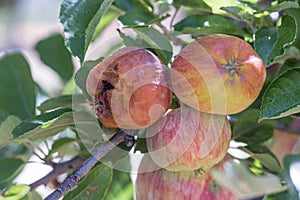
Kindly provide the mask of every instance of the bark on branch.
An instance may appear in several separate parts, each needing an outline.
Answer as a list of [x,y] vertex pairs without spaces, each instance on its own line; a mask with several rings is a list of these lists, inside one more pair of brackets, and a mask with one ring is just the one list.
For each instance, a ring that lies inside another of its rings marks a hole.
[[83,163],[85,159],[80,156],[77,156],[72,159],[68,161],[60,163],[54,163],[52,164],[53,168],[54,169],[45,176],[29,185],[31,188],[31,190],[33,190],[37,188],[38,186],[42,185],[46,185],[58,176],[70,170],[78,167]]
[[116,146],[121,143],[123,142],[128,146],[132,146],[134,142],[134,140],[132,136],[127,134],[123,131],[120,131],[119,133],[114,136],[111,140],[104,144],[96,148],[95,149],[91,157],[86,160],[77,170],[67,176],[67,177],[61,184],[58,188],[47,197],[46,196],[45,200],[57,200],[63,196],[75,186],[76,186],[81,179],[85,176],[98,161]]

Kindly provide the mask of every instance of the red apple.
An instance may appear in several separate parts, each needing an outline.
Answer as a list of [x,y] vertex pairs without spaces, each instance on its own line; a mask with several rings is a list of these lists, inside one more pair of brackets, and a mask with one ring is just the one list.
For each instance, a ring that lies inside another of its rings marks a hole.
[[145,49],[137,47],[124,47],[105,59],[91,70],[88,76],[86,88],[88,92],[93,98],[96,109],[96,114],[104,125],[109,128],[139,129],[149,126],[159,119],[167,110],[170,105],[172,98],[172,93],[169,87],[169,78],[166,69],[157,56]]
[[241,39],[233,36],[218,34],[211,35],[202,37],[192,42],[182,49],[178,56],[175,59],[172,65],[170,74],[173,91],[181,101],[190,106],[203,112],[218,114],[234,114],[242,111],[248,107],[258,96],[261,90],[265,80],[266,72],[263,60],[259,57],[250,44]]
[[136,192],[137,200],[194,200],[238,200],[238,196],[226,188],[217,184],[213,179],[210,173],[206,173],[202,174],[196,171],[171,172],[164,169],[158,169],[154,171],[149,171],[144,168],[149,169],[149,165],[153,165],[149,159],[143,159],[139,168],[139,173],[137,177],[136,186]]
[[146,140],[149,153],[156,164],[171,171],[195,170],[198,169],[206,170],[208,169],[222,160],[228,150],[231,137],[231,128],[228,119],[223,115],[217,115],[200,112],[187,106],[183,106],[170,112],[150,127],[148,127],[146,134]]

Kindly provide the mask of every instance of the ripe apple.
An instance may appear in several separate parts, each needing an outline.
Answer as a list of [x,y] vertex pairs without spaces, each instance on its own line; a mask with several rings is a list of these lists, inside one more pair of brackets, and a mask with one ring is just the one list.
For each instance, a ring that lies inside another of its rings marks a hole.
[[238,200],[238,196],[236,195],[228,189],[218,184],[213,180],[212,175],[208,172],[203,174],[199,173],[201,172],[193,171],[171,172],[164,169],[158,169],[154,171],[148,171],[143,168],[149,168],[149,165],[151,165],[151,160],[143,158],[141,164],[139,168],[139,173],[137,177],[136,184],[136,192],[137,200],[172,200],[176,199],[181,200]]
[[200,111],[215,114],[234,114],[240,112],[248,107],[258,96],[261,90],[265,80],[266,72],[263,60],[259,57],[250,44],[239,38],[232,36],[220,34],[214,34],[199,38],[184,47],[175,59],[171,67],[170,75],[173,91],[180,100],[186,104]]
[[145,49],[137,47],[124,47],[105,59],[92,69],[89,73],[86,86],[88,93],[93,97],[96,113],[102,123],[108,128],[138,129],[146,127],[158,120],[167,110],[171,103],[172,97],[172,93],[169,87],[169,78],[166,69],[157,56]]
[[146,141],[149,153],[154,162],[161,167],[171,171],[179,171],[200,169],[205,171],[222,160],[228,150],[231,137],[231,129],[227,116],[202,113],[188,106],[181,105],[183,106],[174,110],[173,110],[147,129],[146,134]]

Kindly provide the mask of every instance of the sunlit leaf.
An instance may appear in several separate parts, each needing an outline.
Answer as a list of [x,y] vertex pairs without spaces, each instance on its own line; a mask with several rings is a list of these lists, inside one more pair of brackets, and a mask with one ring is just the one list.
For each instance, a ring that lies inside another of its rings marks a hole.
[[13,137],[12,132],[16,126],[18,126],[21,122],[21,121],[18,117],[14,116],[9,116],[2,124],[1,122],[0,129],[0,144],[6,141],[7,141]]
[[60,20],[64,28],[65,41],[67,48],[71,51],[74,56],[78,56],[81,62],[84,60],[85,54],[94,34],[95,30],[99,23],[102,17],[106,12],[114,1],[115,0],[92,0],[88,1],[74,0],[63,0],[60,11]]
[[4,196],[4,200],[19,200],[24,198],[22,197],[24,197],[29,193],[30,189],[31,188],[27,185],[23,184],[21,184],[13,186],[6,191]]
[[25,138],[31,140],[35,140],[49,137],[55,135],[64,130],[70,126],[74,124],[73,115],[73,113],[71,112],[67,112],[57,118],[54,119],[46,122],[29,131],[25,131],[22,133],[18,132],[19,135],[16,135],[15,138],[20,139]]

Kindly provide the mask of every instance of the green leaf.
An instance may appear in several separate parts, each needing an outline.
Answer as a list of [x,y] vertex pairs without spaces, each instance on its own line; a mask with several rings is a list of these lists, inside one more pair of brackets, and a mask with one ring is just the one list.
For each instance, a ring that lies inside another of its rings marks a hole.
[[8,54],[0,58],[0,110],[13,115],[20,117],[21,119],[25,119],[34,116],[35,112],[35,100],[36,96],[35,93],[34,84],[29,66],[22,54],[18,53]]
[[[254,145],[254,144],[251,146],[247,146],[241,149],[247,149],[246,152],[250,154],[252,158],[253,158],[260,161],[266,168],[272,172],[279,174],[282,172],[282,167],[281,169],[280,163],[276,157],[267,147],[260,145]],[[250,151],[247,151],[248,150]]]
[[296,23],[296,28],[297,26],[296,30],[297,34],[296,32],[296,38],[294,44],[299,50],[300,48],[300,9],[290,8],[292,9],[288,9],[284,11],[288,15],[293,17]]
[[65,47],[64,42],[64,38],[59,34],[55,34],[45,39],[40,41],[36,44],[35,48],[39,54],[42,61],[51,68],[58,73],[63,80],[67,81],[73,76],[74,68],[71,55],[67,48]]
[[75,80],[76,84],[82,91],[85,97],[91,100],[91,98],[87,92],[86,87],[86,81],[89,73],[91,69],[92,69],[99,63],[104,59],[102,57],[96,60],[90,61],[92,60],[86,61],[84,62],[82,66],[77,72],[75,76]]
[[234,125],[232,132],[232,139],[239,142],[243,142],[249,145],[257,145],[264,142],[269,139],[273,136],[274,125],[274,121],[265,121],[258,123],[259,117],[259,110],[254,109],[252,110],[248,110],[242,113],[239,118],[237,122]]
[[231,22],[227,19],[225,17],[214,15],[194,15],[185,18],[174,26],[174,30],[186,34],[199,34],[203,35],[216,34],[218,33],[235,35],[242,36],[247,36],[247,33],[242,30],[239,26]]
[[285,1],[283,2],[282,2],[274,6],[270,7],[264,11],[266,11],[271,13],[274,12],[279,12],[286,9],[293,8],[299,8],[299,4],[296,2],[289,1]]
[[9,140],[12,139],[13,135],[12,134],[13,129],[18,126],[21,122],[21,121],[18,117],[14,116],[9,116],[2,124],[1,122],[0,129],[0,144]]
[[282,23],[280,27],[263,27],[257,30],[255,34],[254,35],[254,46],[256,51],[263,59],[266,65],[270,64],[273,60],[274,58],[283,54],[285,48],[295,42],[296,34],[296,26],[294,18],[288,15],[284,15],[282,19]]
[[131,147],[127,147],[124,143],[120,143],[122,144],[117,145],[117,147],[113,149],[109,152],[100,160],[101,162],[114,161],[119,160],[125,157],[131,149]]
[[155,17],[152,13],[145,10],[133,10],[126,12],[126,13],[118,18],[121,23],[125,26],[141,25],[145,25],[152,21]]
[[60,108],[52,111],[51,111],[43,113],[39,115],[38,115],[29,121],[33,122],[36,122],[43,123],[58,117],[67,112],[71,112],[73,110],[69,108]]
[[64,130],[69,127],[69,126],[74,125],[73,114],[73,112],[67,112],[57,118],[54,118],[53,120],[46,122],[31,130],[26,132],[25,131],[22,133],[18,132],[19,134],[20,135],[16,135],[15,138],[20,139],[27,138],[25,139],[33,140],[42,139],[55,135],[60,132]]
[[114,5],[121,9],[122,10],[126,12],[133,10],[145,10],[151,12],[153,11],[153,7],[152,3],[148,0],[126,0],[128,1],[120,0],[115,0]]
[[260,120],[269,119],[274,119],[283,117],[291,115],[300,112],[300,67],[296,68],[293,68],[289,70],[282,74],[272,81],[266,90],[263,96],[261,109]]
[[0,161],[0,184],[2,184],[5,182],[10,180],[15,177],[16,174],[18,174],[24,165],[25,164],[24,161],[18,158],[1,158]]
[[136,141],[135,142],[134,148],[134,152],[139,151],[142,153],[147,153],[148,151],[146,140],[146,130],[148,129],[140,129],[137,135],[138,135],[138,137]]
[[111,9],[109,9],[106,14],[103,15],[101,21],[97,26],[94,33],[92,38],[92,42],[96,40],[97,38],[108,25],[121,14],[115,10]]
[[173,53],[172,47],[167,37],[155,29],[150,27],[151,28],[145,28],[141,27],[139,28],[135,28],[133,29],[139,36],[141,38],[150,46],[144,47],[146,48],[153,51],[161,60],[164,64],[168,64],[170,60],[172,57],[172,51]]
[[229,6],[227,7],[221,7],[221,10],[223,10],[230,16],[237,20],[241,20],[239,21],[245,20],[246,22],[246,20],[249,15],[246,11],[241,8],[237,6]]
[[[14,144],[6,145],[0,148],[0,179],[0,190],[4,188],[6,188],[6,189],[10,187],[14,184],[13,182],[17,176],[21,173],[25,164],[29,159],[32,154],[25,145],[18,143],[19,144]],[[3,178],[6,177],[5,181],[1,178]],[[3,145],[1,144],[0,144],[1,147]]]
[[122,169],[126,168],[129,171],[120,171],[116,169],[113,170],[113,178],[106,196],[103,200],[132,200],[134,199],[133,186],[130,175],[130,166],[131,168],[129,157],[127,156],[128,157],[124,160],[125,162],[122,161]]
[[0,159],[3,158],[18,158],[24,160],[22,161],[27,161],[31,155],[30,151],[29,151],[28,147],[23,144],[19,143],[20,144],[13,144],[7,145],[3,147],[0,148]]
[[64,107],[65,108],[73,108],[73,105],[76,104],[81,104],[86,102],[86,101],[83,95],[79,94],[75,94],[73,95],[65,95],[50,99],[47,100],[41,104],[38,108],[41,112],[45,112],[46,111]]
[[64,200],[72,200],[91,199],[103,199],[107,193],[107,192],[112,180],[113,172],[112,168],[106,166],[102,164],[95,167],[88,173],[86,177],[80,181],[76,188],[69,192],[63,199]]
[[268,65],[268,63],[274,58],[270,58],[270,55],[271,53],[274,49],[275,48],[278,37],[278,29],[275,27],[263,27],[259,29],[258,29],[255,34],[254,37],[255,37],[254,42],[254,46],[256,51],[260,56],[263,60],[266,65]]
[[4,196],[4,200],[19,200],[26,196],[29,192],[30,191],[30,187],[28,185],[22,184],[17,185],[13,186],[6,191]]
[[76,140],[77,139],[67,137],[63,137],[65,138],[56,139],[52,145],[51,149],[48,153],[48,155],[44,158],[47,159],[51,158],[52,154],[57,153],[58,153],[57,157],[61,157],[67,155],[71,156],[77,154],[78,152],[74,143]]
[[35,191],[29,191],[31,192],[27,193],[26,197],[25,197],[22,199],[20,200],[43,200],[43,198],[39,195],[40,194]]
[[[283,160],[284,164],[285,173],[285,177],[287,181],[289,187],[288,194],[288,199],[299,200],[300,195],[299,180],[299,175],[300,159],[300,155],[298,154],[294,154],[296,155],[289,155],[285,156]],[[297,182],[297,186],[296,184]]]
[[123,43],[127,46],[137,46],[148,49],[149,50],[156,54],[164,64],[168,64],[170,60],[172,57],[172,47],[167,37],[155,29],[154,28],[141,27],[137,27],[132,29],[138,34],[135,38],[130,36],[128,36],[123,33],[119,30],[118,31],[120,35],[120,36],[123,40]]
[[258,197],[278,192],[281,192],[287,189],[286,187],[281,185],[281,180],[276,176],[274,174],[268,173],[258,176],[253,174],[245,165],[241,163],[237,163],[232,161],[233,162],[226,162],[226,166],[222,172],[216,169],[212,169],[212,175],[215,180],[221,185],[231,190],[238,195],[240,199],[251,199],[255,197]]
[[83,62],[87,49],[91,41],[96,28],[100,21],[102,17],[106,12],[114,1],[115,0],[92,0],[88,1],[74,0],[63,0],[60,11],[60,20],[64,28],[65,37],[65,41],[67,48],[71,51],[74,56],[78,56],[81,62]]
[[210,7],[202,0],[174,0],[173,3],[173,5],[180,7],[179,6],[189,7],[195,9],[207,11],[211,11],[211,7]]
[[[224,1],[214,0],[203,0],[207,5],[211,7],[213,13],[224,14],[224,11],[221,10],[222,7],[237,6],[241,7],[242,9],[246,8],[246,5],[242,4],[238,1],[234,0],[228,0]],[[249,7],[248,8],[249,10]]]
[[146,47],[149,45],[142,39],[140,37],[134,38],[130,36],[128,36],[122,32],[121,31],[120,29],[117,29],[118,32],[123,41],[123,42],[125,45],[126,46],[131,46]]
[[114,5],[123,10],[124,11],[128,11],[133,9],[134,7],[134,0],[126,0],[128,1],[120,0],[115,0],[114,3]]
[[26,132],[27,132],[41,125],[46,122],[58,117],[64,113],[69,112],[73,111],[72,110],[68,108],[62,108],[56,110],[44,113],[35,117],[30,120],[24,121],[19,124],[13,129],[12,133],[14,137],[15,138],[20,136]]
[[284,200],[291,199],[287,196],[289,195],[288,192],[288,191],[284,191],[284,192],[274,194],[268,195],[266,200]]

